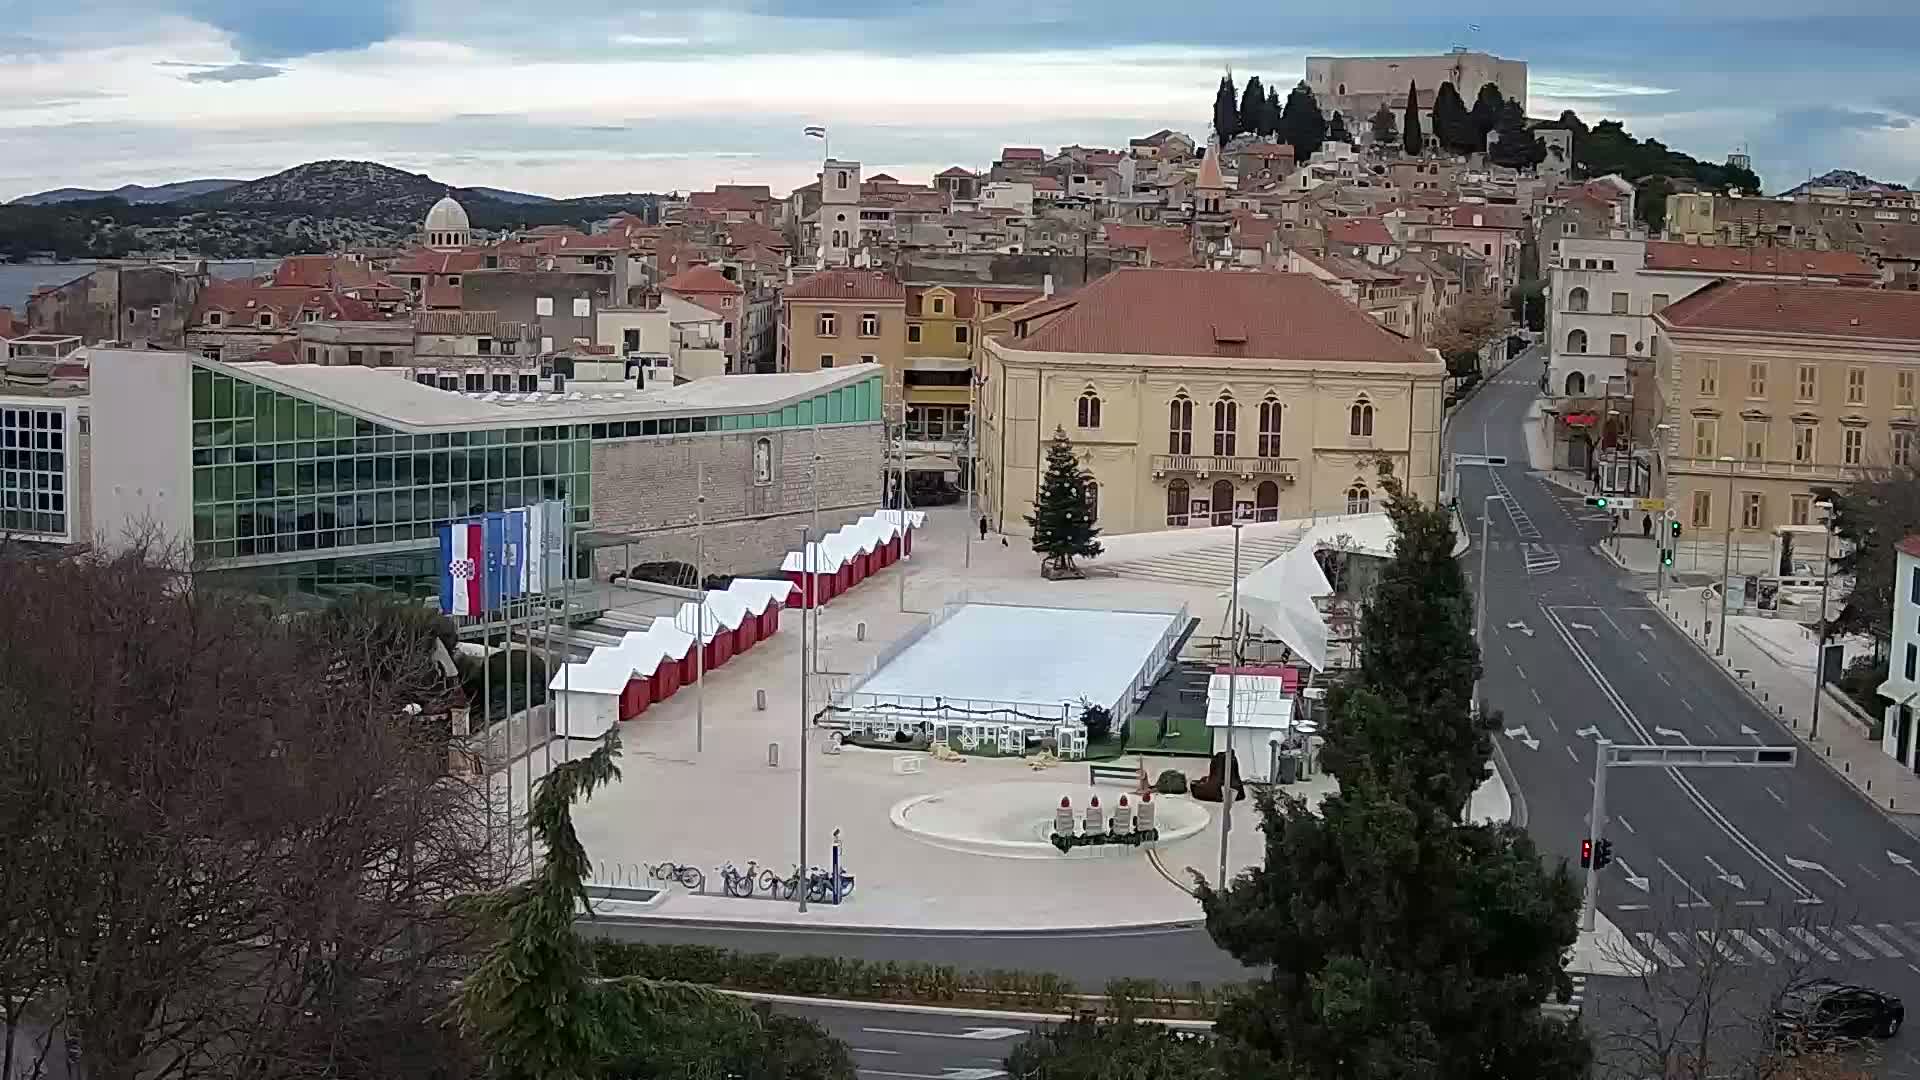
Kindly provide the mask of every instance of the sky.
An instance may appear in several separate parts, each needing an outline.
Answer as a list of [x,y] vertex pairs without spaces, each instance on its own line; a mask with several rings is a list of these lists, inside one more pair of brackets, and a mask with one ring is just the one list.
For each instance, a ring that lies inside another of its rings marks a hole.
[[781,192],[812,178],[823,147],[801,132],[810,123],[829,127],[834,154],[913,181],[957,163],[984,169],[1002,145],[1110,145],[1166,126],[1205,137],[1214,87],[1224,69],[1289,88],[1304,72],[1304,56],[1433,53],[1460,45],[1530,62],[1530,114],[1620,118],[1634,132],[1712,161],[1744,147],[1771,191],[1835,167],[1911,185],[1920,177],[1920,73],[1912,59],[1920,28],[1911,0],[1831,0],[1809,18],[1804,2],[1745,0],[1737,17],[1726,3],[1623,1],[1556,16],[1548,3],[1435,18],[1435,2],[1366,4],[1129,0],[724,0],[695,7],[642,0],[106,0],[53,4],[0,0],[0,200],[58,186],[108,187],[209,177],[251,178],[323,158],[373,159],[460,185],[485,185],[559,196],[765,182]]

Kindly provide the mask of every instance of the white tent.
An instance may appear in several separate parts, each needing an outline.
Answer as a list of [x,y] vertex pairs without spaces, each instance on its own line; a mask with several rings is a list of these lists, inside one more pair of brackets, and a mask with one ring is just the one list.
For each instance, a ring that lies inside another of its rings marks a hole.
[[835,572],[845,563],[846,557],[822,542],[811,542],[803,549],[788,552],[781,567],[782,572],[812,572],[825,575]]
[[[1295,723],[1294,701],[1286,692],[1283,679],[1279,676],[1242,674],[1233,679],[1233,730],[1232,747],[1244,778],[1261,782],[1273,782],[1276,751],[1291,734],[1308,734],[1313,726],[1307,722]],[[1211,676],[1208,688],[1208,708],[1206,723],[1212,737],[1212,751],[1218,753],[1228,749],[1226,726],[1230,676],[1217,673]]]
[[551,678],[549,688],[553,704],[555,731],[559,737],[590,739],[602,737],[619,721],[620,697],[634,673],[633,665],[617,648],[603,647],[595,650],[585,662],[564,664]]
[[1315,545],[1304,540],[1295,547],[1239,582],[1239,603],[1251,623],[1278,638],[1317,671],[1325,671],[1328,648],[1328,628],[1313,599],[1333,592],[1315,557]]
[[754,615],[762,614],[770,604],[777,602],[783,605],[789,603],[797,587],[790,581],[749,578],[735,578],[725,591],[740,598]]

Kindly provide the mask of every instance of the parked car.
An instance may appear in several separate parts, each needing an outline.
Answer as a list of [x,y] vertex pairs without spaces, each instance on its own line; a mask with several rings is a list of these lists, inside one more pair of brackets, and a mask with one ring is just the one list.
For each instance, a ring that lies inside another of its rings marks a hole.
[[1793,1049],[1806,1048],[1871,1037],[1890,1038],[1897,1034],[1904,1020],[1904,1005],[1899,997],[1861,986],[1825,979],[1813,979],[1791,985],[1782,995],[1773,1012],[1776,1042]]

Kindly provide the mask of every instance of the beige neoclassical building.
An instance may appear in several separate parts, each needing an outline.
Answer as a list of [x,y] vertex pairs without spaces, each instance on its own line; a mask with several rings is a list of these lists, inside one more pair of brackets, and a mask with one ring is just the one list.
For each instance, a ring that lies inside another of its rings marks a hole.
[[978,424],[984,510],[997,529],[1023,535],[1045,461],[1045,445],[1057,429],[1066,431],[1096,481],[1098,525],[1109,534],[1229,524],[1235,511],[1263,520],[1379,508],[1378,463],[1384,461],[1424,500],[1436,499],[1445,369],[1438,355],[1395,333],[1321,283],[1301,274],[1171,269],[1121,269],[1069,296],[1041,300],[1007,314],[1005,333],[986,342]]

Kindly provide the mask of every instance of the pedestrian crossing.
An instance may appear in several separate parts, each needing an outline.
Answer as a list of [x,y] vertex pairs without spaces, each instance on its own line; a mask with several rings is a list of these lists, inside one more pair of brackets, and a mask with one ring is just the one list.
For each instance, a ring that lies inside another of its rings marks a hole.
[[1907,921],[1783,927],[1718,927],[1687,930],[1638,931],[1631,934],[1634,956],[1620,958],[1631,967],[1684,969],[1716,965],[1795,964],[1901,961],[1913,965],[1920,960],[1920,921]]
[[1583,1011],[1587,987],[1587,976],[1583,974],[1574,974],[1569,977],[1572,985],[1569,1001],[1565,1002],[1550,1000],[1542,1004],[1540,1011],[1545,1014],[1563,1018],[1577,1018]]

